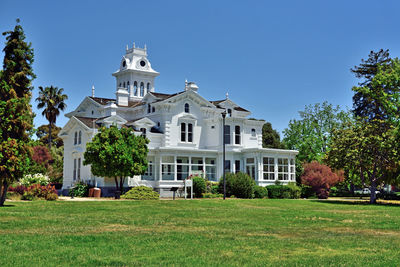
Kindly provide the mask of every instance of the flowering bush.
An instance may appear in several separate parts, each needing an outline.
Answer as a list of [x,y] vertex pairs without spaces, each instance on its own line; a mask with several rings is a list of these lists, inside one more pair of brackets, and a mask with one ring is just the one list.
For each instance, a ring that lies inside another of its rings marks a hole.
[[49,200],[55,200],[58,198],[57,191],[54,186],[49,185],[43,186],[39,184],[36,184],[29,186],[22,196],[22,199],[27,200],[34,200],[32,199],[39,198]]
[[22,178],[19,181],[20,184],[27,187],[32,185],[35,184],[39,184],[44,186],[49,184],[49,177],[45,175],[40,173],[37,173],[33,175],[29,174],[26,175]]

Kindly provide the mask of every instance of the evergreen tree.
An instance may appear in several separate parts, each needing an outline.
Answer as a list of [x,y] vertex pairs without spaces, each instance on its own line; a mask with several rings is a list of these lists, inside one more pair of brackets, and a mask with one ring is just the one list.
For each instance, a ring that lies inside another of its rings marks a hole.
[[32,87],[31,83],[35,76],[33,72],[32,65],[34,57],[30,43],[25,42],[25,35],[22,27],[17,19],[17,24],[13,31],[8,31],[3,33],[6,38],[6,43],[3,50],[4,54],[3,68],[0,74],[0,206],[4,205],[5,198],[8,187],[12,182],[22,177],[29,163],[31,152],[28,145],[29,139],[29,132],[32,128],[33,120],[33,115],[30,104]]
[[271,123],[267,122],[263,125],[262,132],[262,144],[264,148],[284,148],[283,144],[281,144],[280,137],[279,133],[274,129],[272,127]]

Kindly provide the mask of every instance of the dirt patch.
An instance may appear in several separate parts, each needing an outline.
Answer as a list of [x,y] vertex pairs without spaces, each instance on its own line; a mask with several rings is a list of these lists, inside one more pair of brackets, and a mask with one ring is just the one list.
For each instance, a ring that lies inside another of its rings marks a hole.
[[383,230],[371,229],[358,229],[347,227],[329,227],[331,228],[326,228],[320,229],[323,231],[339,233],[347,233],[363,235],[374,236],[385,236],[400,237],[400,231]]

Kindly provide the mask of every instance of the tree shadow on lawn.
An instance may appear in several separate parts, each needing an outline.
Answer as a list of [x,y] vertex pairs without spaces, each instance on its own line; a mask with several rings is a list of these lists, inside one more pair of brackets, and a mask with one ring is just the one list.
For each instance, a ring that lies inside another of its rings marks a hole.
[[2,206],[0,206],[0,210],[2,208],[15,207],[15,205],[9,204],[5,204]]
[[374,204],[370,204],[369,201],[370,200],[353,200],[355,201],[349,200],[320,200],[316,199],[314,200],[309,200],[312,202],[324,203],[331,204],[351,205],[358,205],[369,206],[367,205],[376,206],[395,206],[399,207],[400,206],[400,202],[396,203],[390,202],[379,202]]

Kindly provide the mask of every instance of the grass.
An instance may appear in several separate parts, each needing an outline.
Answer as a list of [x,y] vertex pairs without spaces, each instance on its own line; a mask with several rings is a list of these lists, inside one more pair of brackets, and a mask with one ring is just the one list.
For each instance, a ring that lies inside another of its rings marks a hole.
[[400,206],[394,206],[336,203],[301,200],[265,200],[209,199],[188,201],[108,201],[74,202],[61,201],[51,202],[40,201],[28,202],[6,202],[7,206],[0,209],[0,266],[137,266],[160,265],[191,266],[353,266],[400,266]]

